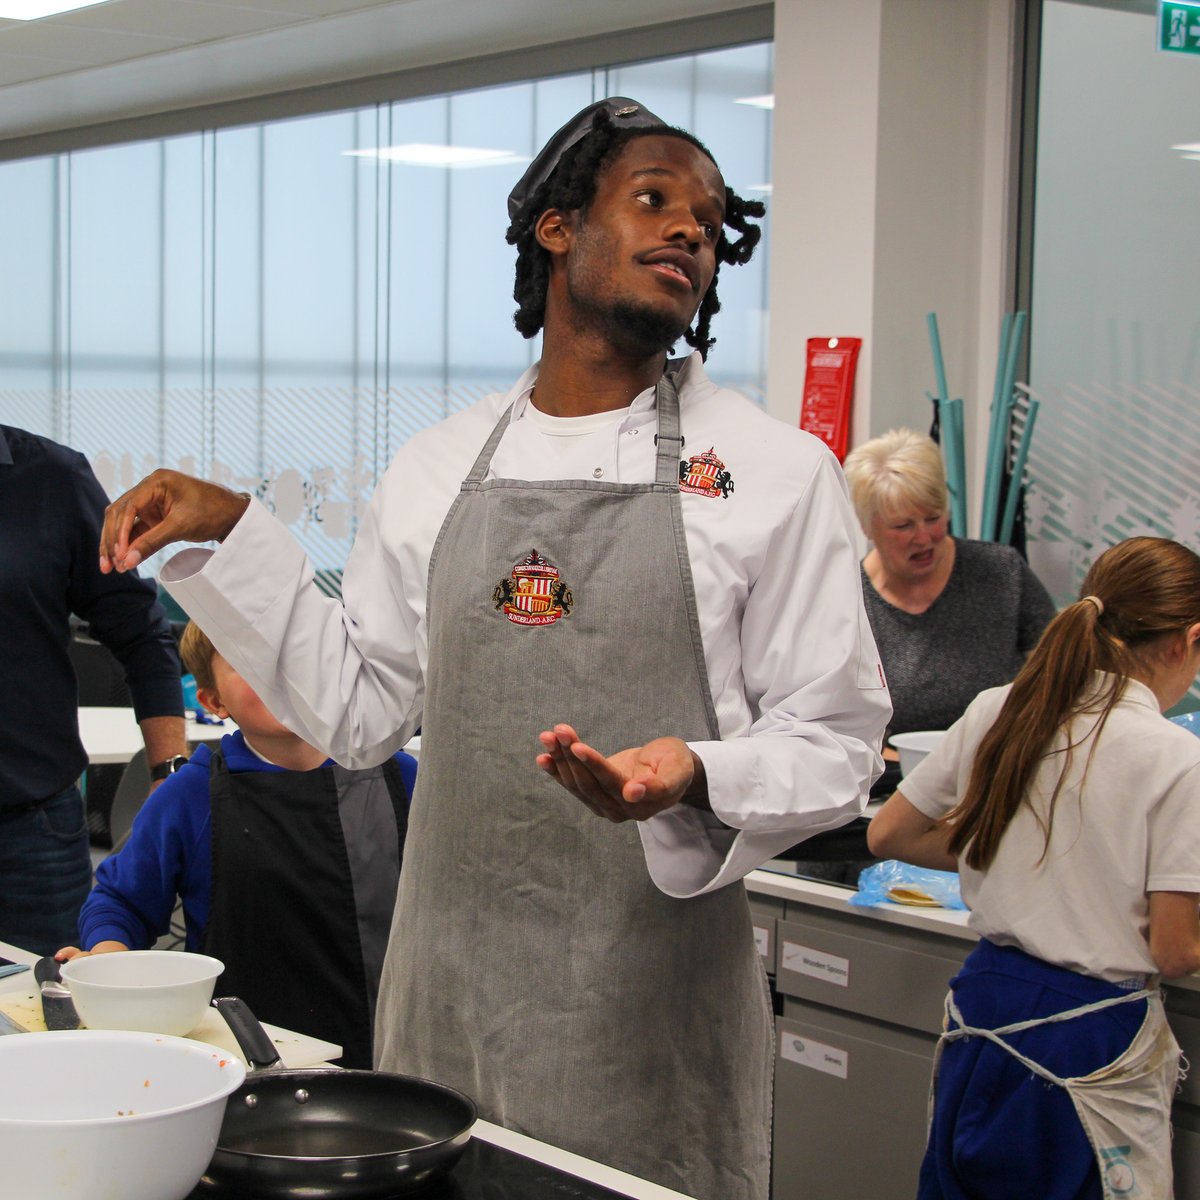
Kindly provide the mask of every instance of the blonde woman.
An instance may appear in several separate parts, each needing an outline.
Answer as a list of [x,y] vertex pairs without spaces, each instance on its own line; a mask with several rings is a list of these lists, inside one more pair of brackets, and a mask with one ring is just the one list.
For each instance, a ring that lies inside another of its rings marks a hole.
[[1114,1195],[1171,1196],[1170,1108],[1178,1077],[1179,1048],[1167,1027],[1157,982],[1200,969],[1200,740],[1160,715],[1184,697],[1200,670],[1200,556],[1173,541],[1139,536],[1104,551],[1087,574],[1081,599],[1056,616],[1013,684],[980,694],[931,755],[909,774],[871,823],[867,838],[874,854],[958,872],[979,943],[949,987],[946,1027],[936,1060],[934,1105],[918,1200],[1095,1200]]
[[[883,663],[894,708],[888,734],[949,728],[981,690],[1011,681],[1056,610],[1049,594],[1017,551],[1001,544],[953,538],[948,531],[949,500],[940,449],[928,436],[898,428],[861,445],[847,457],[844,468],[856,514],[871,547],[862,563],[862,580],[867,612]],[[872,792],[890,792],[898,779],[898,771],[888,770]]]

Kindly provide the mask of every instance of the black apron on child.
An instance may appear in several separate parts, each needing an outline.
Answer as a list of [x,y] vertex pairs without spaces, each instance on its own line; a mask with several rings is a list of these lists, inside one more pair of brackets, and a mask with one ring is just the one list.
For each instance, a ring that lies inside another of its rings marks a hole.
[[335,764],[308,771],[230,773],[219,749],[211,759],[212,900],[203,949],[226,965],[217,991],[242,998],[261,1020],[342,1045],[344,1067],[371,1068],[372,1032],[379,978],[394,904],[407,822],[408,796],[397,764],[391,759],[369,771],[350,771]]

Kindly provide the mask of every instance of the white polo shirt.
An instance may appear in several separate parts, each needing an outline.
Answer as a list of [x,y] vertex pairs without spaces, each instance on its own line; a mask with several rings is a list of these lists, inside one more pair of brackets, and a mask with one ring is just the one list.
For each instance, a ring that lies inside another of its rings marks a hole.
[[[1148,947],[1148,891],[1200,892],[1200,738],[1163,718],[1152,690],[1132,679],[1113,709],[1098,741],[1091,736],[1095,715],[1079,717],[1071,724],[1070,737],[1081,741],[1073,750],[1066,780],[1056,802],[1048,851],[1036,815],[1044,816],[1062,765],[1065,740],[1061,732],[1004,835],[993,863],[982,873],[959,861],[962,897],[970,909],[969,927],[995,943],[1015,946],[1047,962],[1114,982],[1158,971]],[[965,792],[976,747],[997,716],[1010,687],[982,692],[939,744],[901,783],[900,791],[913,806],[931,819],[945,815]]]

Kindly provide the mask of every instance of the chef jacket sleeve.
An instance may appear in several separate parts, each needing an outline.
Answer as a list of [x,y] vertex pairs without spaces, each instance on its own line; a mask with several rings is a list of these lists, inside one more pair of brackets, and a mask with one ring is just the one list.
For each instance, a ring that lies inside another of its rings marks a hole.
[[390,473],[380,484],[359,529],[343,575],[344,603],[323,594],[313,583],[313,569],[304,552],[285,527],[255,499],[218,550],[191,548],[178,553],[162,568],[161,581],[278,718],[301,737],[350,769],[377,766],[415,733],[424,693],[417,642],[423,638],[425,565],[405,560],[414,553],[408,543],[387,545],[380,526],[397,480]]
[[754,719],[744,735],[720,741],[690,743],[706,768],[711,815],[680,805],[640,826],[648,869],[658,888],[672,896],[700,895],[736,880],[811,835],[843,825],[864,812],[870,784],[883,768],[879,747],[892,710],[880,661],[864,608],[854,523],[841,471],[831,454],[821,453],[796,504],[776,528],[745,602],[740,631],[742,676]]

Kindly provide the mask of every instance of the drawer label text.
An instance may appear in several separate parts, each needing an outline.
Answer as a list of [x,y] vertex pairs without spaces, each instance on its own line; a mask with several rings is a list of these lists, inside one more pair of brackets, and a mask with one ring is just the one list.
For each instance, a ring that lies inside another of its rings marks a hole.
[[848,959],[786,941],[782,950],[782,966],[784,970],[802,974],[844,987],[848,987],[850,963]]
[[783,1059],[844,1079],[848,1079],[848,1052],[798,1035],[784,1032],[780,1036],[780,1055]]
[[767,928],[755,925],[753,928],[755,944],[759,954],[765,958],[769,956],[770,946],[770,934]]

